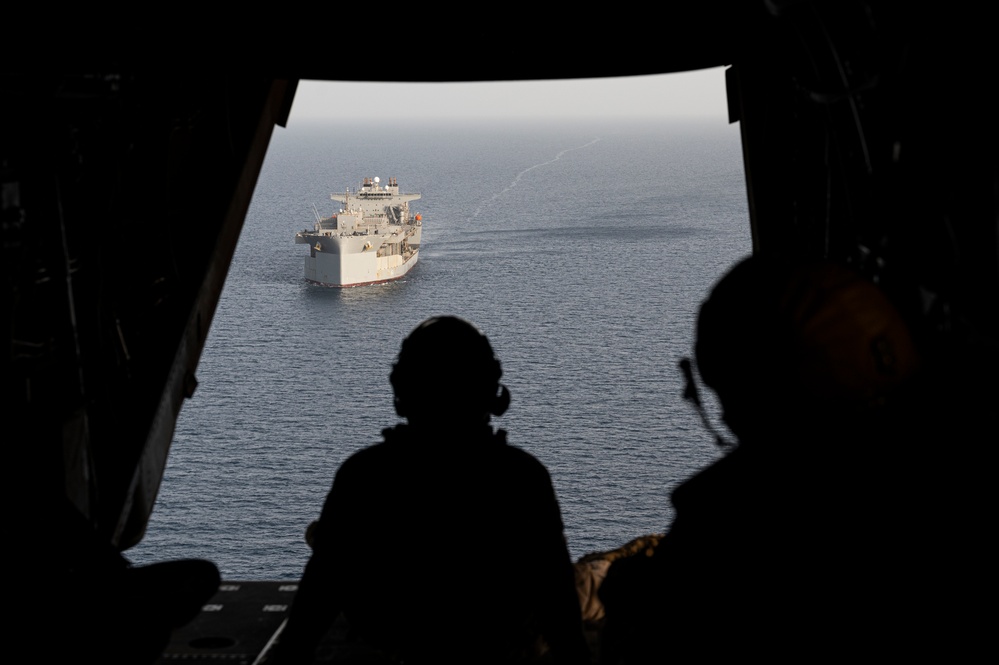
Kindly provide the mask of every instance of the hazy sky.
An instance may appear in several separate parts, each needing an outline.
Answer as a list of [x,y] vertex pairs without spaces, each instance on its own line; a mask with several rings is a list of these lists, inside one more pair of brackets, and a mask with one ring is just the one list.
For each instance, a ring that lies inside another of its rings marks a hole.
[[614,117],[728,117],[723,67],[688,72],[648,76],[548,81],[450,83],[393,83],[300,81],[290,119],[438,117],[582,117],[591,116]]

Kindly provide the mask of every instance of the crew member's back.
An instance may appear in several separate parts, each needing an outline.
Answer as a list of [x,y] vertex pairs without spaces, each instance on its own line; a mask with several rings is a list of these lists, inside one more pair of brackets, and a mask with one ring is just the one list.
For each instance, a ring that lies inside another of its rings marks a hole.
[[310,532],[313,549],[280,640],[267,662],[311,662],[317,643],[341,611],[358,639],[374,648],[389,663],[585,663],[589,662],[572,564],[564,538],[560,511],[549,474],[543,465],[526,451],[506,443],[506,433],[490,426],[490,417],[502,415],[509,405],[510,393],[499,381],[502,373],[488,340],[469,323],[454,317],[435,317],[418,326],[404,342],[391,376],[397,413],[408,421],[383,431],[384,441],[356,452],[339,468],[319,519]]

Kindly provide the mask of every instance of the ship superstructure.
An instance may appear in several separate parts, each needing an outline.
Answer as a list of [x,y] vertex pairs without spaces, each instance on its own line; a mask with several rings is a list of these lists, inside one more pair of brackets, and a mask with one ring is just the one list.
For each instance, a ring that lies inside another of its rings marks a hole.
[[400,193],[397,181],[393,176],[384,187],[378,177],[364,178],[360,187],[353,192],[333,193],[329,198],[342,204],[340,211],[323,218],[317,212],[314,228],[296,233],[295,243],[310,245],[309,253],[304,260],[305,280],[322,286],[343,287],[381,283],[401,278],[417,264],[421,240],[422,218],[420,214],[410,214],[409,202],[422,198],[420,193]]

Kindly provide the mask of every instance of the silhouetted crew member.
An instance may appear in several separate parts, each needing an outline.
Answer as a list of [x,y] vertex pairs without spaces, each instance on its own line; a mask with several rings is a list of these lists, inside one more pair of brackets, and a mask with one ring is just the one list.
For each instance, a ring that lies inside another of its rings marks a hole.
[[911,513],[904,460],[913,442],[898,430],[895,409],[900,408],[918,366],[915,344],[896,309],[876,286],[847,268],[824,262],[803,265],[756,257],[741,261],[717,284],[699,312],[695,353],[701,378],[717,393],[725,421],[738,440],[724,457],[679,486],[671,495],[676,518],[650,558],[632,558],[613,563],[600,592],[608,616],[602,662],[610,664],[667,661],[753,659],[801,662],[890,654],[909,627],[905,608],[917,590],[919,573],[907,565],[919,555]]
[[500,381],[501,368],[486,337],[465,320],[447,316],[428,319],[405,339],[391,375],[397,413],[409,422],[383,431],[384,441],[354,453],[339,469],[312,535],[313,549],[276,650],[269,662],[311,662],[315,649],[341,610],[358,639],[380,651],[388,660],[407,663],[531,663],[543,655],[547,662],[586,663],[588,659],[571,559],[566,546],[559,506],[548,472],[533,455],[506,443],[506,432],[492,428],[489,418],[505,413],[511,397]]
[[[216,565],[204,559],[174,559],[138,566],[132,564],[124,554],[101,537],[93,525],[68,497],[63,494],[52,499],[54,519],[28,528],[46,527],[46,546],[38,548],[31,558],[39,573],[30,575],[16,567],[12,569],[13,591],[19,591],[13,626],[8,625],[8,634],[17,638],[25,650],[38,649],[40,662],[96,662],[105,665],[150,665],[159,662],[170,641],[172,632],[193,620],[218,589],[221,579]],[[11,534],[31,533],[26,529],[10,529]]]

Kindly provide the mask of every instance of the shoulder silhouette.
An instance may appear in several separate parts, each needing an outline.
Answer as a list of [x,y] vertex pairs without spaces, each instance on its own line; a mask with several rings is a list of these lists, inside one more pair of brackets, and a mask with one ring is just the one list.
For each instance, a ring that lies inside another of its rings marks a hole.
[[346,460],[338,471],[318,521],[308,531],[313,549],[273,661],[308,663],[331,624],[340,616],[348,625],[352,638],[389,663],[585,663],[589,661],[572,565],[563,534],[561,514],[548,471],[532,454],[507,443],[506,432],[492,428],[491,417],[502,415],[510,404],[510,393],[500,382],[502,370],[487,338],[470,323],[455,317],[436,317],[419,324],[404,341],[390,375],[397,413],[407,421],[383,431],[383,442],[361,449]]

